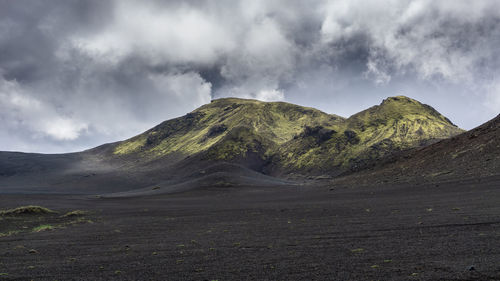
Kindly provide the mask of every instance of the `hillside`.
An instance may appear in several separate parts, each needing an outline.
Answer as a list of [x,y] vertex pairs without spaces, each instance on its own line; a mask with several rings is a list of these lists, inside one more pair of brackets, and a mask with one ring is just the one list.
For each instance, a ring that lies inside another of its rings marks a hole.
[[[336,180],[336,182],[352,182],[370,184],[392,182],[408,182],[419,183],[464,180],[483,180],[500,175],[500,115],[484,124],[467,132],[422,148],[416,148],[396,157],[387,160],[385,164],[376,166],[361,172],[350,175],[345,178]],[[363,180],[370,178],[370,182]]]
[[411,148],[418,147],[464,132],[430,106],[422,104],[415,100],[402,96],[388,98],[378,105],[353,115],[337,126],[325,128],[306,129],[294,140],[281,149],[281,153],[284,157],[284,162],[292,170],[296,168],[305,168],[307,172],[321,171],[328,174],[350,170],[358,170],[374,163],[390,154]]
[[[292,139],[305,126],[329,126],[341,123],[345,120],[339,116],[327,114],[318,110],[281,102],[268,103],[255,100],[250,100],[231,98],[226,98],[213,101],[182,117],[166,121],[146,132],[121,143],[114,148],[114,155],[138,155],[142,158],[156,158],[175,153],[186,155],[190,155],[209,150],[211,159],[227,160],[246,152],[239,144],[252,146],[254,142],[265,142],[269,146],[282,144]],[[241,139],[238,144],[234,143],[234,139]]]
[[[181,117],[168,120],[145,132],[122,142],[107,144],[79,153],[55,155],[0,153],[0,170],[4,171],[0,178],[0,188],[14,189],[18,186],[31,190],[77,188],[85,192],[91,190],[114,191],[125,191],[140,188],[168,187],[172,190],[183,190],[196,185],[239,185],[246,184],[261,185],[284,184],[290,179],[319,175],[337,176],[348,171],[359,170],[395,153],[424,145],[459,134],[461,130],[432,108],[407,97],[400,96],[386,99],[381,104],[347,118],[325,113],[318,110],[282,102],[269,102],[232,98],[227,98],[215,100]],[[113,184],[112,188],[104,187]]]
[[231,98],[216,100],[182,117],[167,121],[144,133],[116,145],[113,149],[114,156],[130,158],[136,161],[148,162],[163,158],[179,161],[188,157],[198,156],[200,160],[234,162],[261,172],[283,175],[292,172],[306,174],[337,174],[346,170],[359,168],[368,162],[380,159],[390,153],[420,146],[461,133],[462,131],[432,108],[407,97],[400,96],[386,99],[379,105],[354,115],[347,119],[313,109],[281,102],[264,102]]

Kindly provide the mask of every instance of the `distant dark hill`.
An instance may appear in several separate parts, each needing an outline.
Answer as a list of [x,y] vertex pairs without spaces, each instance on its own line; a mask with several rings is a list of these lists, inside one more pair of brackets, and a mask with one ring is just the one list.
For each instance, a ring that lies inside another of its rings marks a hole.
[[362,172],[350,175],[345,178],[337,180],[337,182],[355,182],[368,184],[390,182],[416,182],[420,183],[464,180],[473,179],[479,180],[491,177],[500,179],[500,115],[480,126],[467,132],[422,148],[415,149],[392,158],[382,165],[375,166]]
[[133,190],[139,188],[156,192],[173,192],[204,185],[252,185],[289,184],[288,179],[314,175],[336,176],[347,171],[359,170],[395,153],[418,147],[464,132],[431,107],[410,98],[399,96],[386,99],[381,104],[354,115],[347,119],[314,109],[282,102],[266,102],[233,98],[217,99],[181,117],[166,121],[143,133],[125,141],[103,145],[80,153],[51,155],[0,152],[0,191],[62,192],[111,193]]

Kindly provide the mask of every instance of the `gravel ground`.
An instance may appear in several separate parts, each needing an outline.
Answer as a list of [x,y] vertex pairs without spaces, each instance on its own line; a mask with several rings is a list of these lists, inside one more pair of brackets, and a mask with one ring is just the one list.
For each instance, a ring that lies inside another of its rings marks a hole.
[[[500,191],[498,182],[483,182],[475,184],[461,182],[435,185],[360,187],[311,186],[246,188],[210,188],[178,194],[145,197],[110,199],[76,195],[0,194],[0,209],[4,209],[32,204],[44,206],[59,212],[55,214],[0,217],[0,280],[500,280]],[[62,218],[60,215],[72,210],[83,210],[88,212],[79,216]],[[49,229],[35,231],[38,226],[49,225]]]

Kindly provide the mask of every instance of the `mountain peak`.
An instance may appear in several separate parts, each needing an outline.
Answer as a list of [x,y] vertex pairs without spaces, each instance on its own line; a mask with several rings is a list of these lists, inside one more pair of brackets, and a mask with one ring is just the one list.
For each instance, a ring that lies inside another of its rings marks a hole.
[[381,119],[385,120],[392,119],[400,120],[405,119],[410,119],[414,120],[418,119],[425,120],[434,120],[446,125],[450,125],[457,128],[461,132],[463,131],[460,129],[447,118],[441,114],[431,106],[422,103],[414,99],[401,95],[399,96],[389,97],[383,100],[381,104],[377,105],[353,115],[349,119],[353,120],[357,122],[361,119],[365,120],[374,120]]
[[403,95],[399,95],[397,96],[389,97],[383,100],[381,104],[385,104],[393,102],[406,103],[421,103],[416,100]]
[[226,104],[230,103],[247,104],[256,104],[263,103],[265,102],[254,99],[249,99],[233,97],[226,97],[222,98],[212,99],[210,103],[212,105]]

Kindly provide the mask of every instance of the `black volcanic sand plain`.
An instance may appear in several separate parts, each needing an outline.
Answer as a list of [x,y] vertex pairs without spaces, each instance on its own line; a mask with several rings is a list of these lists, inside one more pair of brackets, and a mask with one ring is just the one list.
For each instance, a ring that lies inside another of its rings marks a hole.
[[[0,206],[4,209],[27,205],[41,205],[58,212],[53,214],[30,214],[0,217],[0,263],[0,280],[500,280],[500,178],[492,177],[467,181],[422,185],[351,186],[347,187],[317,182],[294,186],[286,185],[270,187],[209,187],[177,194],[166,194],[146,197],[102,198],[86,195],[0,194]],[[76,216],[62,217],[65,213],[76,210],[85,211]]]

